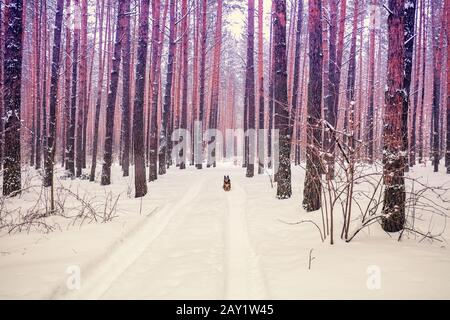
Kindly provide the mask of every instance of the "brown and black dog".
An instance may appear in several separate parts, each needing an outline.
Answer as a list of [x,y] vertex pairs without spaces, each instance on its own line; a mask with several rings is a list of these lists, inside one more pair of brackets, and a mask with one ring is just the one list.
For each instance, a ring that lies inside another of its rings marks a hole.
[[231,181],[228,175],[226,176],[224,176],[224,178],[223,187],[224,191],[230,191],[231,189]]

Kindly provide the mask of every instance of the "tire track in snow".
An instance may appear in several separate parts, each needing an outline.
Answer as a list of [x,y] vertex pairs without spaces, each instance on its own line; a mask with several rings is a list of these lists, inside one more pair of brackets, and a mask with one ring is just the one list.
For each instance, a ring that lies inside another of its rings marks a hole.
[[246,195],[245,191],[242,187],[235,183],[230,191],[226,195],[228,206],[224,227],[225,231],[225,299],[268,299],[268,294],[267,287],[264,275],[259,263],[259,259],[252,247],[250,241],[247,226],[245,207],[246,207]]
[[[122,244],[112,252],[106,255],[104,259],[91,268],[84,272],[82,269],[81,289],[69,291],[65,288],[60,288],[53,294],[51,298],[56,299],[99,299],[110,287],[119,276],[123,273],[144,253],[147,248],[164,230],[168,225],[172,219],[178,212],[182,212],[183,207],[196,198],[200,192],[206,179],[202,179],[189,188],[181,199],[170,206],[163,209],[149,217],[126,237],[121,239]],[[153,216],[157,215],[160,220],[156,225]]]

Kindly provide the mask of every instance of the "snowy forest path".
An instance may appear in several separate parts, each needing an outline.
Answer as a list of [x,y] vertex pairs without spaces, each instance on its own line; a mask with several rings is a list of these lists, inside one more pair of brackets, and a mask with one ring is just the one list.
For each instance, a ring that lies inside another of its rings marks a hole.
[[232,190],[226,194],[228,206],[225,228],[226,246],[225,250],[226,260],[226,275],[225,298],[230,299],[267,299],[267,288],[259,262],[251,243],[247,226],[246,212],[247,202],[247,196],[245,191],[238,181],[233,183]]
[[[190,188],[187,191],[179,200],[168,206],[160,210],[148,215],[146,221],[138,226],[127,236],[120,240],[120,244],[99,261],[92,266],[83,271],[82,287],[78,290],[68,291],[61,293],[57,291],[54,298],[78,299],[76,298],[89,299],[97,299],[102,297],[114,283],[129,267],[135,263],[138,258],[142,255],[156,238],[158,238],[163,231],[170,223],[174,215],[182,211],[182,208],[192,201],[201,192],[205,179],[199,179],[199,181]],[[154,215],[161,217],[161,221],[152,224]]]
[[[180,178],[187,183],[165,195],[162,207],[155,209],[131,231],[116,241],[116,245],[88,266],[83,267],[81,289],[72,291],[58,290],[51,298],[88,299],[119,299],[125,297],[132,299],[200,299],[207,297],[214,299],[268,299],[268,293],[266,280],[258,258],[252,245],[247,223],[247,204],[246,179],[238,169],[226,169],[232,176],[232,189],[229,193],[222,190],[222,172],[213,170],[187,170],[183,172],[178,171],[175,176],[162,177],[168,184]],[[148,213],[149,208],[143,210]]]

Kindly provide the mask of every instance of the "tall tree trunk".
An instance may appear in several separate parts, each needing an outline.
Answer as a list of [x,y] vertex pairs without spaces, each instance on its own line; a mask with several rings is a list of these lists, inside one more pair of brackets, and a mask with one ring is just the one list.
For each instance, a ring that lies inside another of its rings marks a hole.
[[[98,74],[97,93],[94,118],[92,156],[90,177],[90,181],[93,182],[95,179],[96,166],[97,162],[98,145],[98,141],[100,120],[100,115],[103,89],[104,69],[106,57],[102,52],[103,34],[103,16],[105,0],[103,0],[102,3],[101,15],[99,33],[99,69]],[[112,1],[108,0],[108,7],[106,25],[106,31],[109,39],[110,29],[110,22],[111,2]],[[107,46],[109,41],[105,41]]]
[[[126,23],[127,16],[130,12],[126,12],[126,1],[119,1],[118,4],[117,19],[115,40],[110,81],[107,98],[106,115],[106,125],[104,147],[104,160],[102,168],[101,185],[109,185],[111,182],[112,149],[113,144],[114,124],[114,118],[116,100],[119,76],[119,72],[121,60],[121,52],[124,30]],[[143,87],[142,89],[142,96],[143,94]]]
[[[4,130],[4,121],[3,117],[4,113],[4,106],[3,108],[4,102],[3,96],[4,88],[3,78],[4,60],[4,28],[5,24],[0,22],[0,171],[3,166],[3,150],[4,144],[3,140]],[[3,21],[4,17],[3,10],[0,6],[0,21]],[[35,23],[38,19],[38,10],[35,10]],[[39,51],[36,45],[37,41],[35,39],[35,52],[34,50],[35,55]],[[37,40],[37,34],[38,28],[36,28],[34,34]],[[39,90],[36,90],[36,98],[39,94]],[[38,1],[35,1],[35,6],[38,7]],[[38,70],[36,64],[34,70]],[[34,105],[34,109],[36,109],[36,105]],[[37,89],[37,83],[36,86]]]
[[374,79],[375,69],[375,35],[377,19],[377,11],[379,4],[378,0],[371,0],[370,23],[369,55],[369,85],[368,100],[367,119],[367,134],[366,138],[367,148],[367,155],[369,163],[372,163],[374,158],[374,95],[375,83]]
[[335,132],[333,131],[336,127],[337,117],[337,105],[334,103],[338,100],[339,92],[337,74],[337,70],[339,67],[337,64],[337,51],[336,46],[337,38],[338,16],[338,0],[330,0],[329,4],[330,12],[329,35],[329,40],[328,55],[329,59],[328,64],[328,77],[327,81],[328,93],[324,98],[324,112],[326,120],[330,126],[325,129],[324,146],[327,156],[326,155],[327,165],[327,178],[331,180],[334,176],[334,154],[335,144],[334,140],[335,136]]
[[44,162],[46,158],[47,146],[47,136],[48,132],[47,127],[47,81],[48,79],[47,72],[49,64],[48,63],[48,56],[49,52],[48,47],[48,33],[49,33],[48,29],[47,8],[47,4],[44,0],[43,9],[43,22],[44,26],[43,41],[43,74],[42,105],[42,137],[41,148],[43,155]]
[[160,53],[159,33],[160,7],[160,0],[152,1],[153,28],[152,31],[152,81],[152,104],[149,134],[149,181],[153,181],[157,179],[157,167],[158,153],[157,146],[158,142],[157,133],[158,129],[157,122],[157,115],[159,95],[160,66],[158,61],[158,57]]
[[426,49],[428,44],[427,41],[427,27],[428,21],[426,12],[425,7],[425,0],[423,0],[422,19],[423,17],[423,35],[422,58],[422,86],[421,95],[420,112],[418,129],[419,131],[419,136],[418,140],[419,144],[418,147],[419,159],[419,163],[422,163],[423,159],[424,147],[424,130],[423,126],[424,120],[425,95],[426,71],[426,64],[427,58]]
[[23,50],[22,41],[22,35],[23,25],[22,21],[23,5],[22,0],[7,0],[5,3],[5,20],[6,24],[5,28],[4,61],[4,77],[3,100],[5,112],[8,116],[4,118],[4,131],[5,145],[3,165],[4,165],[3,180],[3,196],[14,195],[19,193],[21,189],[21,157],[20,153],[21,143],[21,119],[20,115],[21,109],[21,88],[22,54]]
[[54,212],[54,191],[53,180],[56,145],[57,119],[56,110],[58,101],[57,100],[58,85],[60,62],[61,33],[62,29],[62,22],[64,7],[64,0],[58,0],[56,9],[54,31],[54,37],[52,54],[51,75],[50,91],[49,118],[49,133],[47,141],[47,148],[45,166],[45,171],[44,186],[51,187],[50,202],[51,212]]
[[[69,137],[70,119],[70,113],[71,109],[70,105],[71,99],[71,72],[70,68],[72,63],[71,56],[71,28],[67,22],[65,33],[65,69],[64,102],[65,115],[63,120],[65,124],[65,128],[64,132],[65,136],[64,156],[65,166],[66,171],[68,168],[68,148],[70,136]],[[70,15],[71,0],[66,0],[65,21],[70,21]]]
[[321,206],[321,162],[319,154],[321,138],[321,130],[320,121],[321,117],[322,69],[323,62],[322,49],[322,28],[321,19],[322,13],[321,0],[310,0],[309,5],[309,18],[308,22],[309,38],[309,54],[310,58],[309,67],[309,80],[308,91],[307,120],[306,172],[303,196],[303,206],[308,212],[318,210]]
[[297,118],[298,111],[297,113],[298,103],[298,93],[301,88],[299,88],[300,76],[299,72],[300,66],[301,44],[301,34],[303,18],[303,0],[299,0],[298,3],[297,24],[296,28],[295,51],[294,68],[293,75],[294,79],[293,82],[292,103],[292,107],[291,114],[289,118],[290,122],[289,126],[293,126],[298,119]]
[[[182,0],[182,8],[181,12],[183,21],[182,22],[182,32],[183,36],[182,41],[182,58],[183,56],[182,66],[183,70],[182,79],[183,83],[182,88],[182,98],[181,113],[180,126],[182,130],[187,130],[187,124],[188,102],[187,104],[188,96],[188,76],[189,68],[188,61],[189,47],[188,43],[189,39],[189,25],[188,27],[189,16],[187,0]],[[187,145],[186,141],[179,141],[179,143],[184,143],[185,147],[181,149],[180,169],[186,169],[186,161]],[[218,0],[218,7],[222,7],[222,1]],[[182,137],[183,140],[187,138],[186,136]],[[216,46],[218,45],[216,42]]]
[[[267,152],[268,156],[268,168],[271,169],[273,161],[272,150],[272,135],[274,112],[274,73],[275,75],[274,66],[274,42],[273,25],[271,22],[270,27],[270,40],[269,65],[269,103],[268,110],[269,108],[268,114],[269,112],[268,119],[268,142],[267,140],[268,150]],[[275,4],[272,0],[271,14],[273,17],[275,10]]]
[[77,87],[78,83],[77,79],[78,61],[79,57],[78,56],[79,45],[80,35],[80,21],[79,0],[75,0],[74,33],[73,32],[74,38],[72,61],[72,89],[71,100],[70,121],[70,125],[68,129],[69,133],[68,132],[69,137],[67,142],[68,156],[68,164],[67,168],[72,176],[73,178],[75,175],[75,131],[76,121],[77,99]]
[[[202,18],[201,35],[200,58],[200,91],[199,95],[200,99],[199,104],[199,112],[198,119],[202,124],[201,128],[204,128],[203,120],[204,122],[205,104],[205,84],[206,62],[206,57],[207,35],[207,21],[206,17],[207,11],[207,0],[202,0]],[[201,156],[198,163],[196,163],[196,169],[202,169],[202,156]],[[201,141],[203,140],[202,129],[200,131],[199,140]],[[200,152],[203,155],[203,142],[202,144]]]
[[383,178],[385,187],[384,196],[382,226],[383,230],[387,232],[396,232],[402,230],[405,222],[405,198],[404,165],[405,158],[403,154],[402,123],[402,112],[404,100],[406,96],[404,93],[405,88],[404,81],[405,65],[404,61],[405,57],[405,12],[404,10],[405,0],[389,0],[388,4],[389,8],[388,25],[388,59],[387,82],[387,91],[385,97],[386,106],[384,118],[383,137]]
[[406,96],[403,102],[402,115],[402,132],[403,150],[405,153],[405,171],[409,171],[408,160],[408,152],[409,148],[408,135],[408,121],[410,98],[411,76],[412,72],[413,52],[414,47],[415,27],[415,20],[416,0],[408,0],[407,5],[405,4],[404,14],[405,32],[405,55],[404,59],[405,67],[404,83],[405,91]]
[[147,187],[145,169],[145,162],[144,127],[143,111],[144,95],[145,75],[146,65],[148,34],[149,0],[141,0],[141,9],[139,19],[139,29],[137,54],[136,77],[136,89],[133,116],[133,125],[135,172],[135,197],[141,197],[146,195],[147,191]]
[[[80,177],[82,173],[83,163],[83,125],[84,113],[87,112],[86,100],[87,94],[87,36],[86,32],[87,26],[87,0],[81,0],[81,26],[79,66],[79,74],[80,82],[79,84],[77,117],[76,132],[76,177]],[[75,4],[79,6],[79,0],[75,0]]]
[[[439,128],[440,112],[440,98],[441,76],[442,58],[443,26],[439,27],[437,17],[439,13],[438,6],[440,5],[440,1],[436,0],[431,0],[432,33],[433,61],[434,74],[433,89],[433,94],[432,111],[433,121],[432,128],[433,144],[432,148],[433,152],[433,162],[434,172],[438,172],[440,159],[439,152],[440,151],[439,144],[440,132]],[[441,12],[442,16],[445,13]]]
[[[129,176],[130,144],[130,56],[131,50],[130,27],[130,14],[127,14],[125,19],[126,23],[124,27],[124,45],[122,49],[123,77],[122,83],[123,87],[122,94],[122,110],[121,133],[123,139],[122,158],[121,156],[123,177]],[[124,0],[126,3],[126,12],[130,12],[130,0]]]
[[164,103],[161,118],[161,126],[159,154],[159,174],[161,175],[166,173],[166,161],[167,163],[166,155],[167,157],[168,130],[170,110],[172,103],[172,89],[174,65],[175,45],[175,0],[170,0],[169,19],[170,28],[167,69],[166,84],[165,88]]
[[291,180],[290,154],[292,134],[292,130],[289,124],[289,113],[287,93],[287,72],[286,49],[286,4],[284,0],[274,0],[275,6],[274,16],[272,18],[274,37],[274,70],[275,68],[274,87],[275,119],[276,128],[279,132],[279,165],[276,173],[277,179],[277,198],[282,199],[287,199],[292,195]]
[[199,52],[199,31],[200,27],[201,11],[199,7],[199,0],[196,0],[196,5],[194,10],[193,19],[193,32],[194,36],[193,55],[193,72],[192,99],[191,122],[191,158],[190,165],[194,165],[196,159],[195,155],[196,141],[194,140],[195,122],[198,121],[198,86]]
[[[356,72],[356,43],[358,23],[359,7],[359,0],[355,0],[354,4],[352,33],[351,38],[349,62],[347,82],[346,99],[347,105],[345,109],[345,121],[347,122],[345,126],[345,132],[348,134],[349,138],[345,140],[347,143],[347,148],[349,151],[349,166],[348,171],[352,180],[354,175],[355,149],[355,103],[356,96],[355,92]],[[352,199],[348,199],[347,205],[349,209],[348,214],[345,218],[343,232],[341,236],[345,235],[345,239],[348,239],[348,232],[349,230]],[[348,187],[349,194],[353,190],[353,186],[351,183]]]
[[418,17],[419,24],[417,29],[418,31],[418,39],[416,44],[415,57],[415,74],[414,89],[413,110],[411,118],[412,119],[411,130],[411,142],[409,146],[409,166],[413,167],[416,163],[416,135],[417,113],[418,103],[420,95],[419,93],[420,75],[420,65],[422,49],[423,19],[423,13],[425,1],[423,0],[421,1],[419,0],[420,6],[420,11],[418,11]]
[[[248,0],[247,45],[247,62],[246,66],[245,95],[246,96],[244,108],[247,119],[247,125],[245,135],[246,168],[246,177],[254,177],[254,164],[255,160],[254,147],[255,138],[254,134],[255,126],[255,89],[254,66],[254,0]],[[277,10],[274,19],[274,29],[277,24],[276,36],[281,37],[276,41],[286,41],[286,5],[284,1],[275,1]],[[279,43],[277,43],[278,54],[283,54],[286,60],[286,43],[282,49]],[[276,84],[280,90],[287,90],[287,79],[283,89],[283,79],[279,78],[280,83]],[[279,63],[278,67],[282,67],[282,61],[276,61]],[[282,92],[279,97],[283,97]],[[286,100],[287,98],[287,91],[286,92]],[[284,61],[285,65],[286,67],[286,61]],[[285,19],[282,21],[279,19]]]
[[447,119],[446,124],[446,146],[445,163],[447,170],[446,169],[447,174],[450,174],[450,70],[449,72],[450,64],[450,0],[446,0],[445,3],[447,16],[446,17],[447,27],[446,25],[447,43],[447,98],[446,115]]
[[41,51],[41,30],[42,4],[40,1],[36,0],[34,6],[35,13],[33,26],[35,30],[34,31],[34,67],[36,83],[35,88],[36,91],[34,104],[35,114],[35,126],[33,144],[34,142],[34,156],[35,158],[34,163],[36,169],[40,169],[41,165],[41,98],[41,83],[40,79]]
[[[88,58],[89,58],[87,46],[88,46],[87,33],[88,26],[87,22],[88,18],[88,7],[87,0],[82,0],[82,19],[81,48],[80,77],[81,75],[81,70],[83,75],[80,80],[80,84],[83,91],[80,98],[83,99],[83,110],[81,137],[81,163],[80,168],[82,169],[86,168],[86,143],[87,127],[87,123],[89,108],[89,100],[88,96],[90,91],[88,91]],[[95,47],[95,43],[96,29],[94,29],[94,38],[93,47]]]
[[[263,58],[264,54],[263,49],[263,35],[264,15],[263,0],[259,0],[258,3],[258,70],[259,92],[259,116],[257,149],[258,151],[258,174],[264,174],[264,160],[265,154],[264,149],[264,134],[262,131],[264,128],[265,111],[264,86],[264,79]],[[302,0],[299,0],[300,4],[302,6]],[[297,28],[297,32],[299,32],[298,27]],[[295,78],[294,81],[295,84]]]

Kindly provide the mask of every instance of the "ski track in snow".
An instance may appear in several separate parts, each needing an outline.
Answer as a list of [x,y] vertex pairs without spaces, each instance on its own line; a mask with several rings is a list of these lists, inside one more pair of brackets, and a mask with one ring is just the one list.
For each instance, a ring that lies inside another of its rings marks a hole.
[[118,278],[143,254],[150,245],[165,229],[176,214],[183,211],[183,207],[190,203],[200,192],[204,183],[204,179],[194,184],[180,200],[171,206],[153,213],[153,215],[163,216],[163,222],[156,225],[152,224],[153,220],[149,217],[144,224],[139,226],[139,230],[135,230],[136,233],[126,237],[121,245],[93,268],[87,271],[88,274],[83,274],[83,278],[81,288],[77,290],[61,292],[56,292],[52,298],[61,299],[97,299],[101,298],[114,282]]
[[225,299],[268,299],[266,285],[258,259],[251,245],[247,228],[246,213],[246,195],[245,191],[239,184],[235,182],[230,192],[226,194],[228,211],[226,214],[225,233],[226,245],[225,250],[226,272]]
[[[115,247],[104,257],[84,271],[82,285],[79,290],[69,291],[59,288],[50,298],[63,299],[99,299],[115,293],[117,288],[112,288],[118,279],[133,277],[133,272],[128,273],[132,267],[146,267],[136,265],[145,263],[145,255],[152,255],[151,245],[170,225],[178,232],[183,232],[185,218],[192,219],[196,211],[195,203],[201,201],[201,196],[205,190],[212,190],[217,189],[217,180],[206,177],[196,183],[178,200],[169,206],[156,211],[152,215],[165,216],[164,220],[155,226],[151,217],[122,239],[119,245]],[[247,226],[246,210],[247,202],[247,195],[238,178],[234,180],[232,190],[226,193],[222,191],[222,199],[225,205],[218,208],[221,212],[218,218],[222,218],[223,232],[223,261],[215,261],[219,264],[223,263],[223,299],[269,299],[265,278],[257,256],[251,244]],[[150,265],[148,272],[152,272]]]

